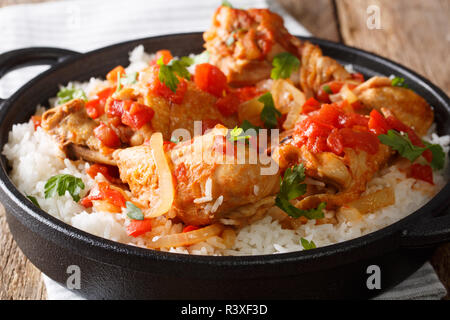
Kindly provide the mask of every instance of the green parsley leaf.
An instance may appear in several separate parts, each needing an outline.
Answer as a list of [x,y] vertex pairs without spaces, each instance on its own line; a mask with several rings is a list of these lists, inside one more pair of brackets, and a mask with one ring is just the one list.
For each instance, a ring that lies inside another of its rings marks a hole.
[[36,198],[36,197],[29,195],[27,195],[27,198],[35,205],[39,208],[41,208]]
[[202,54],[195,55],[195,57],[193,59],[193,64],[198,64],[207,63],[209,62],[210,54],[207,50],[206,50],[201,53]]
[[268,92],[259,97],[258,101],[264,104],[264,107],[260,115],[260,117],[264,124],[266,128],[270,129],[273,128],[277,127],[278,123],[277,118],[281,117],[281,113],[275,108],[275,106],[272,95],[270,92]]
[[303,216],[309,219],[319,219],[324,217],[323,209],[326,207],[326,203],[322,203],[316,208],[308,210],[304,210],[297,208],[290,203],[290,200],[293,200],[306,193],[307,185],[302,183],[305,178],[305,169],[302,163],[287,169],[282,180],[280,178],[280,191],[275,200],[275,204],[293,218],[298,218]]
[[301,240],[301,243],[304,249],[304,250],[308,250],[317,248],[315,244],[312,240],[310,241],[309,241],[306,239],[302,237],[300,240]]
[[325,85],[322,87],[323,91],[324,91],[328,94],[333,94],[333,92],[330,87],[329,85]]
[[182,60],[172,59],[166,66],[163,61],[163,56],[156,62],[160,67],[159,73],[158,77],[160,81],[166,85],[171,91],[176,92],[177,87],[180,81],[177,77],[177,75],[186,79],[190,81],[190,74],[187,68],[190,64],[192,62],[190,58],[186,57]]
[[299,218],[303,216],[308,219],[320,219],[324,217],[323,209],[327,208],[325,202],[320,203],[317,208],[307,210],[303,210],[298,208],[293,205],[285,198],[277,196],[275,200],[275,205],[284,211],[290,216],[294,218]]
[[251,136],[249,135],[244,135],[244,131],[243,129],[236,126],[234,129],[230,130],[228,130],[227,137],[228,140],[232,142],[237,141],[243,140],[247,140],[251,138]]
[[390,130],[385,134],[379,135],[378,139],[384,144],[391,147],[392,149],[397,151],[402,157],[406,158],[412,162],[416,160],[427,148],[419,147],[413,145],[406,133],[403,135],[395,130]]
[[170,142],[177,144],[180,143],[180,137],[177,137],[173,136],[170,138]]
[[56,195],[63,196],[67,190],[74,200],[77,202],[81,199],[79,195],[81,190],[82,190],[86,187],[81,179],[73,176],[69,174],[61,174],[50,177],[52,178],[48,179],[44,187],[45,189],[45,198],[55,197]]
[[292,72],[300,67],[300,60],[295,56],[288,52],[284,52],[275,56],[272,62],[273,67],[271,73],[271,79],[285,79],[290,78]]
[[85,93],[82,89],[77,89],[70,87],[63,87],[57,94],[58,99],[57,100],[56,104],[62,104],[70,101],[74,99],[81,99],[87,101],[87,97]]
[[395,130],[389,130],[387,135],[383,134],[378,136],[379,140],[384,144],[390,146],[394,150],[395,150],[403,157],[413,162],[424,153],[427,149],[431,151],[432,155],[432,161],[430,164],[433,169],[438,170],[443,169],[445,162],[445,154],[443,149],[440,145],[436,144],[432,144],[428,142],[424,141],[425,147],[420,147],[413,145],[406,133],[404,135],[400,133]]
[[284,174],[283,178],[280,185],[280,193],[285,199],[292,200],[302,195],[306,192],[306,184],[301,184],[305,178],[305,169],[303,164],[299,164],[287,169]]
[[229,8],[233,8],[232,4],[227,0],[223,0],[222,2],[222,6],[229,7]]
[[440,170],[444,168],[445,162],[445,154],[443,149],[441,145],[437,144],[432,144],[428,142],[424,141],[424,143],[429,150],[431,151],[432,155],[432,162],[430,163],[431,167],[435,170]]
[[144,216],[141,209],[139,208],[131,202],[127,200],[126,205],[127,215],[130,219],[137,220],[144,220]]
[[391,84],[393,86],[407,88],[407,89],[409,88],[408,84],[405,83],[405,79],[400,77],[396,77],[392,79]]

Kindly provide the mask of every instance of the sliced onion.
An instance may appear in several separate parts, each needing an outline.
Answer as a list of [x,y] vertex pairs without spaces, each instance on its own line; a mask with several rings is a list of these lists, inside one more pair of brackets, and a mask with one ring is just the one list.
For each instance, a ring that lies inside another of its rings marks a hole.
[[347,100],[350,104],[352,104],[358,100],[357,96],[349,89],[347,85],[345,85],[341,90],[341,92],[340,93],[343,100]]
[[215,224],[199,229],[192,231],[162,236],[154,241],[151,241],[146,247],[154,249],[161,248],[166,248],[173,247],[186,246],[201,242],[211,237],[219,235],[223,231],[223,226],[219,224]]
[[152,218],[160,216],[168,212],[172,205],[174,198],[174,189],[171,170],[170,169],[163,148],[163,135],[158,131],[151,136],[149,144],[156,167],[156,171],[158,176],[159,192],[159,199],[157,203],[153,205],[150,210],[146,210],[145,215],[146,218]]

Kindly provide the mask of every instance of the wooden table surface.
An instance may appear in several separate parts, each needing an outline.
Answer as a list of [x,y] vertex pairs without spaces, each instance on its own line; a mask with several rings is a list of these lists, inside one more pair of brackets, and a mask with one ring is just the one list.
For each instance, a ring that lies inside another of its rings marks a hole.
[[[450,0],[322,0],[277,0],[313,34],[318,37],[340,42],[379,54],[404,65],[421,74],[450,94],[450,87],[448,55],[450,38],[449,34]],[[0,299],[46,299],[46,293],[40,273],[26,258],[17,247],[8,230],[4,213],[0,211]],[[437,249],[432,259],[432,263],[443,283],[450,289],[450,244],[446,244]],[[380,29],[368,29],[367,20],[372,12],[367,13],[369,5],[376,5],[380,10]],[[0,7],[23,3],[33,3],[44,2],[49,0],[0,0]]]

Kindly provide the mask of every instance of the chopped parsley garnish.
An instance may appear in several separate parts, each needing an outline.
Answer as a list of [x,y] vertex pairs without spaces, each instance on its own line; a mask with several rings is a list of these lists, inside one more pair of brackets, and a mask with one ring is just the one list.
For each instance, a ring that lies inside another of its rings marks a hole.
[[131,202],[127,200],[126,205],[126,209],[127,215],[130,219],[137,220],[144,220],[144,216],[141,209],[139,208]]
[[333,94],[333,92],[330,87],[329,85],[325,85],[322,87],[323,91],[324,91],[328,94]]
[[304,250],[308,250],[317,248],[315,244],[312,240],[310,241],[309,241],[306,239],[302,237],[301,239],[301,243],[304,249]]
[[275,106],[272,95],[270,92],[268,92],[259,97],[258,101],[264,104],[264,107],[260,115],[260,117],[264,124],[266,128],[271,129],[277,127],[278,123],[277,118],[281,117],[281,113],[275,108]]
[[305,170],[303,164],[299,164],[287,169],[282,180],[280,178],[280,191],[275,200],[275,204],[293,218],[298,218],[302,216],[306,217],[308,219],[319,219],[324,217],[323,209],[327,206],[325,202],[320,203],[317,208],[306,210],[299,209],[290,203],[290,200],[293,200],[306,193],[307,185],[302,183],[305,178]]
[[81,99],[87,101],[87,97],[85,93],[82,89],[77,89],[70,87],[65,87],[60,89],[60,90],[57,94],[58,99],[57,100],[57,105],[62,104],[70,101],[74,99]]
[[444,168],[445,162],[445,154],[443,149],[441,145],[436,144],[432,144],[428,142],[424,141],[423,143],[425,144],[427,148],[431,151],[432,155],[432,161],[430,164],[432,168],[436,170],[440,170]]
[[300,60],[295,56],[288,52],[284,52],[275,56],[272,62],[273,67],[271,73],[271,79],[285,79],[290,78],[292,72],[300,67]]
[[236,127],[234,129],[228,130],[227,137],[228,140],[232,142],[251,139],[250,138],[252,137],[249,135],[244,135],[244,131],[242,128]]
[[408,84],[405,83],[405,79],[400,77],[396,77],[392,79],[391,84],[393,86],[407,88],[407,89],[409,88]]
[[73,176],[69,174],[60,174],[51,177],[46,183],[44,187],[45,194],[45,198],[55,197],[56,195],[63,196],[67,190],[72,197],[74,201],[78,202],[80,199],[80,191],[84,189],[85,187],[84,183],[83,183],[82,179]]
[[229,7],[229,8],[233,8],[232,4],[227,0],[223,0],[222,2],[222,6]]
[[184,57],[184,59],[179,60],[173,59],[166,65],[163,61],[163,56],[156,62],[160,67],[159,73],[158,77],[160,81],[166,85],[171,91],[176,92],[177,87],[180,81],[177,76],[190,80],[190,73],[186,68],[192,64],[192,59],[188,57]]
[[41,208],[36,198],[36,197],[29,195],[25,196],[35,205],[39,208]]
[[441,146],[436,144],[431,144],[424,141],[425,147],[420,147],[413,145],[411,141],[406,133],[402,134],[396,131],[391,129],[385,134],[379,135],[378,138],[382,143],[390,147],[394,150],[398,152],[401,156],[413,162],[419,157],[428,149],[432,152],[433,158],[431,164],[432,168],[439,170],[443,168],[445,159],[445,154]]

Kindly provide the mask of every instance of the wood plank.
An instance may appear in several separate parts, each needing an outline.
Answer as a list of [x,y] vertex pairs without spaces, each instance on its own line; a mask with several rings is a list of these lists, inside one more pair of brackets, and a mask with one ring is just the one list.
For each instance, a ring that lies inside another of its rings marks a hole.
[[[450,80],[448,76],[449,66],[448,61],[449,43],[450,39],[448,35],[449,30],[450,1],[446,0],[423,1],[419,0],[398,1],[386,0],[361,0],[357,1],[347,0],[337,0],[336,4],[340,25],[340,29],[343,40],[346,44],[364,49],[376,53],[407,66],[427,78],[440,87],[448,94],[450,93]],[[368,16],[366,12],[369,5],[376,5],[380,8],[381,20],[381,30],[370,30],[366,24]]]
[[0,203],[0,300],[13,299],[46,299],[46,293],[45,286],[41,278],[41,272],[35,267],[31,263],[23,254],[17,246],[12,237],[7,226],[5,214],[3,206]]
[[315,36],[321,38],[338,42],[340,41],[340,37],[334,3],[332,0],[317,0],[311,1],[289,0],[278,0],[279,3],[295,18],[302,23],[303,26],[307,29]]

